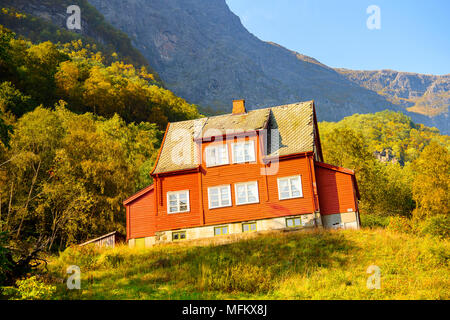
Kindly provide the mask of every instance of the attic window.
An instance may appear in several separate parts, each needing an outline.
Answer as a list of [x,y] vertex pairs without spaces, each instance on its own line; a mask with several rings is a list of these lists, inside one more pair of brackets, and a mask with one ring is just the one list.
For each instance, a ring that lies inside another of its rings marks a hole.
[[254,162],[255,160],[255,154],[254,141],[250,140],[250,141],[236,143],[232,144],[232,153],[233,163],[239,163]]
[[215,166],[224,165],[229,163],[228,150],[227,145],[225,144],[223,145],[210,146],[205,148],[206,160],[206,166],[208,167]]

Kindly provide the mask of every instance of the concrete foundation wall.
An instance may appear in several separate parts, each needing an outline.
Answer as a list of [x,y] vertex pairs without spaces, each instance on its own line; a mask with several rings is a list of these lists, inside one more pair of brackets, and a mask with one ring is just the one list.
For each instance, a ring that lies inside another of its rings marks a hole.
[[324,227],[327,228],[331,228],[338,229],[336,228],[351,229],[357,229],[360,227],[359,224],[358,212],[347,212],[345,213],[336,214],[328,215],[322,215],[322,219]]
[[[236,235],[250,232],[243,232],[242,225],[246,223],[256,223],[256,232],[263,231],[289,229],[294,229],[286,226],[286,218],[301,218],[302,226],[295,228],[299,229],[304,228],[322,227],[322,221],[319,213],[313,213],[311,214],[306,214],[295,216],[289,216],[266,219],[246,221],[235,223],[222,224],[182,229],[157,232],[155,236],[145,238],[145,246],[148,247],[156,244],[172,242],[172,232],[186,231],[186,240],[193,240],[207,238],[215,238],[221,236],[215,236],[214,231],[215,227],[226,226],[228,227],[228,235]],[[136,244],[136,239],[129,239],[129,246],[133,248]]]
[[[359,228],[358,217],[356,212],[347,212],[347,213],[322,216],[318,213],[305,214],[296,216],[289,216],[266,219],[246,221],[235,223],[222,224],[182,229],[157,232],[155,236],[145,238],[145,247],[149,247],[156,244],[167,243],[172,242],[172,232],[186,231],[186,240],[192,240],[224,237],[214,235],[214,231],[215,227],[228,226],[228,235],[248,234],[250,232],[243,232],[242,225],[246,223],[256,223],[256,232],[263,231],[290,229],[323,228],[321,227],[332,228],[350,228],[355,229]],[[297,218],[301,218],[302,226],[293,228],[286,225],[286,218]],[[129,239],[129,247],[136,247],[136,239]],[[180,242],[185,240],[178,240],[175,242]]]

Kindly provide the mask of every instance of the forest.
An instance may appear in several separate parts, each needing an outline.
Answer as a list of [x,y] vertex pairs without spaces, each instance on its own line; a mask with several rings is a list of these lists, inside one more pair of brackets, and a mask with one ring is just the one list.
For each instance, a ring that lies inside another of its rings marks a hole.
[[[198,106],[190,104],[163,87],[157,77],[144,66],[136,66],[123,62],[118,54],[113,53],[106,58],[95,45],[78,39],[65,43],[42,42],[32,43],[0,25],[0,284],[11,284],[43,261],[45,254],[61,251],[69,246],[114,230],[125,232],[125,216],[122,201],[130,195],[151,183],[150,171],[155,161],[167,122],[203,117]],[[414,123],[402,113],[386,111],[374,114],[354,115],[335,123],[321,121],[319,129],[326,162],[355,170],[361,195],[360,209],[364,226],[388,226],[419,233],[427,233],[447,238],[449,234],[449,216],[450,136],[440,135],[439,130]],[[383,151],[393,155],[390,161],[380,161],[374,154]]]

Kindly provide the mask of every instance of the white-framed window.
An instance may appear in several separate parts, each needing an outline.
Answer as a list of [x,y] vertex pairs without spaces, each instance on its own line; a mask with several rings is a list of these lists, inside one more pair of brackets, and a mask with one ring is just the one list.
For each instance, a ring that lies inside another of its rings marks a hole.
[[255,203],[258,203],[259,201],[258,185],[257,181],[255,181],[251,182],[239,183],[235,184],[235,194],[236,204],[239,205]]
[[231,190],[230,185],[222,185],[224,186],[209,187],[208,190],[208,196],[209,208],[211,209],[215,208],[231,206],[232,205],[231,198]]
[[229,164],[228,148],[226,143],[221,145],[219,145],[209,146],[205,148],[206,164],[207,167],[222,165]]
[[188,212],[190,211],[189,198],[189,190],[182,190],[184,191],[179,191],[167,192],[167,201],[168,213],[177,213]]
[[254,141],[251,140],[249,141],[234,143],[232,145],[232,153],[233,163],[239,163],[254,162],[255,160],[255,154]]
[[303,197],[302,188],[301,175],[296,176],[280,178],[277,179],[278,183],[278,187],[279,199],[282,200],[287,199],[298,198]]

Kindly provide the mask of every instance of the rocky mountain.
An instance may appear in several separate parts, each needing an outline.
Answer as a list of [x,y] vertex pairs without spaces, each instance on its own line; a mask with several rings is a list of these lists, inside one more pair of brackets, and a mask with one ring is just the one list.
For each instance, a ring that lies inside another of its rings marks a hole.
[[448,107],[450,104],[450,74],[441,76],[402,72],[390,70],[370,71],[357,71],[345,69],[335,69],[339,72],[344,75],[350,80],[379,94],[384,96],[389,100],[394,103],[402,106],[410,111],[426,115],[433,116],[441,114],[448,114]]
[[[432,118],[421,114],[404,110],[415,106],[394,100],[395,95],[383,94],[376,86],[366,85],[367,81],[358,81],[347,72],[330,68],[314,59],[289,50],[274,43],[261,41],[245,29],[238,16],[231,12],[224,0],[87,0],[104,15],[107,21],[130,36],[134,44],[144,55],[160,75],[167,87],[178,95],[193,103],[220,109],[230,110],[232,99],[244,98],[250,108],[283,104],[303,100],[314,99],[318,107],[318,116],[320,120],[334,121],[355,113],[368,113],[386,109],[401,110],[412,117],[414,121],[437,127],[444,133],[449,133],[447,111]],[[411,89],[405,86],[402,94],[409,97],[414,95],[413,91],[415,82],[411,80]],[[400,80],[397,84],[392,84],[394,89],[401,84]],[[428,92],[428,88],[415,91]],[[429,97],[427,104],[436,98]]]

